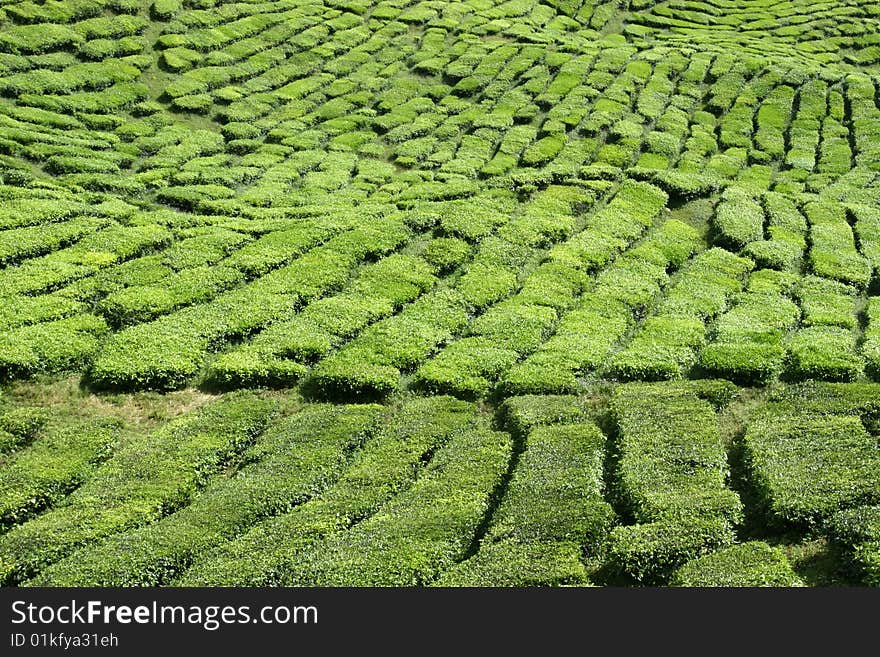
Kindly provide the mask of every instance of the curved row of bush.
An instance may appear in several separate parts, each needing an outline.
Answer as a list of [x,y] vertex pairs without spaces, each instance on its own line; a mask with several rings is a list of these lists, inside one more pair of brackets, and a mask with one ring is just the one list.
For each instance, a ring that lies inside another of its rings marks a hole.
[[276,585],[285,579],[292,579],[303,563],[304,552],[321,541],[346,530],[357,522],[370,517],[398,494],[408,490],[423,473],[425,466],[436,452],[456,436],[463,438],[469,435],[475,418],[473,405],[446,396],[411,399],[398,410],[379,434],[365,444],[339,479],[320,495],[286,513],[259,523],[239,537],[204,553],[174,583],[182,585]]
[[189,505],[146,526],[122,532],[108,539],[77,551],[41,572],[32,583],[46,585],[156,586],[167,583],[203,552],[242,533],[263,518],[286,512],[326,489],[343,473],[352,452],[375,433],[385,410],[377,406],[342,406],[314,405],[271,425],[242,455],[243,465],[230,478],[218,480],[196,496]]
[[788,332],[796,326],[802,312],[790,297],[796,277],[772,270],[761,269],[751,273],[746,292],[734,297],[732,307],[719,317],[713,328],[711,340],[699,353],[699,367],[711,376],[718,376],[746,385],[765,385],[775,379],[784,369],[786,352],[784,340]]
[[675,569],[691,559],[731,544],[734,539],[734,526],[742,521],[742,504],[738,496],[725,485],[728,469],[727,458],[712,405],[685,389],[653,384],[629,384],[616,389],[611,402],[618,433],[615,446],[616,468],[614,472],[615,492],[636,523],[615,528],[610,536],[610,554],[612,559],[626,574],[641,582],[664,581]]
[[[534,427],[520,435],[524,450],[519,458],[511,479],[475,555],[444,572],[435,584],[442,586],[516,586],[583,585],[589,582],[585,562],[599,563],[605,539],[616,519],[614,512],[604,498],[603,464],[605,457],[605,438],[596,426],[588,422],[570,424],[562,423]],[[514,397],[507,412],[515,414],[519,405]]]
[[215,474],[222,472],[231,459],[248,447],[267,424],[275,405],[249,394],[230,396],[171,422],[144,438],[122,442],[105,462],[58,507],[29,521],[14,527],[0,537],[0,577],[4,583],[18,582],[30,577],[79,548],[126,529],[149,523],[188,503],[191,497]]
[[821,403],[806,407],[793,399],[765,405],[750,421],[742,443],[749,480],[768,524],[773,527],[817,531],[839,510],[865,504],[876,503],[880,498],[880,459],[876,447],[876,437],[869,434],[859,416],[829,412],[828,407]]
[[84,425],[74,425],[48,434],[5,459],[0,468],[0,526],[7,528],[22,522],[60,501],[93,474],[101,462],[110,456],[112,448],[119,437],[120,422],[116,421],[97,421]]
[[588,374],[602,365],[614,346],[634,325],[636,317],[647,310],[670,279],[666,269],[677,270],[700,246],[699,236],[691,227],[675,220],[668,220],[598,275],[593,289],[582,295],[577,305],[564,315],[556,327],[554,335],[529,356],[510,370],[501,381],[502,390],[508,393],[531,393],[570,392],[577,388],[577,376]]
[[656,380],[680,378],[696,363],[698,352],[706,342],[706,322],[721,313],[727,306],[731,297],[742,289],[744,275],[755,266],[752,261],[716,247],[701,254],[684,266],[656,309],[645,321],[626,347],[612,356],[605,367],[606,375],[623,380]]

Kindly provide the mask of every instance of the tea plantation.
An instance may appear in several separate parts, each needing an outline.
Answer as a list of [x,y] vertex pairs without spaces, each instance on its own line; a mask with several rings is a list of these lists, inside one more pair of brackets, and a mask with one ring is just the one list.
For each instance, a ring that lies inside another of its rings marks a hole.
[[880,5],[874,0],[40,0],[0,0],[0,584],[7,586],[553,586],[880,586]]

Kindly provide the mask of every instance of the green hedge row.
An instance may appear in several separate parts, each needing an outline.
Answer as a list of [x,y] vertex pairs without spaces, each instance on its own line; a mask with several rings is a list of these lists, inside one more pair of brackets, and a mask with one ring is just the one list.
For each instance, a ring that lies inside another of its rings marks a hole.
[[9,266],[25,259],[42,255],[63,248],[92,233],[108,227],[113,223],[106,218],[86,217],[77,217],[68,221],[8,230],[0,232],[0,266]]
[[77,20],[90,18],[100,15],[106,4],[101,0],[76,0],[69,2],[49,2],[41,4],[30,2],[23,2],[4,7],[4,11],[11,16],[15,17],[16,21],[25,24],[59,23],[66,24]]
[[37,54],[74,46],[84,40],[80,33],[70,27],[53,23],[43,23],[34,25],[6,25],[0,38],[0,51],[15,54]]
[[348,463],[350,454],[375,432],[383,416],[382,406],[306,406],[294,415],[270,426],[242,456],[244,464],[234,475],[211,484],[187,506],[149,525],[118,534],[104,541],[77,551],[41,572],[33,584],[55,586],[153,586],[165,584],[203,552],[242,533],[263,518],[284,513],[322,492],[338,478]]
[[[515,363],[521,355],[514,349],[497,344],[492,337],[478,335],[464,338],[443,349],[439,354],[429,360],[416,371],[414,382],[416,386],[430,392],[449,393],[467,399],[480,398],[488,393],[493,382]],[[545,328],[551,323],[547,322]]]
[[618,428],[617,446],[618,462],[615,476],[620,496],[637,522],[647,522],[672,518],[687,518],[702,514],[722,517],[734,523],[741,519],[741,505],[735,493],[724,486],[728,466],[714,411],[710,403],[697,397],[694,391],[685,386],[664,389],[648,384],[633,383],[618,387],[612,399],[612,409]]
[[193,229],[189,232],[182,235],[180,239],[162,252],[162,264],[176,271],[217,264],[226,257],[252,241],[252,237],[232,230],[214,227],[204,229]]
[[865,338],[862,347],[863,354],[866,361],[866,372],[875,380],[880,381],[880,297],[871,297],[868,301],[866,312],[868,323],[865,333]]
[[751,419],[742,443],[750,484],[763,507],[769,523],[773,525],[815,531],[838,510],[880,500],[880,459],[876,447],[876,438],[868,434],[859,416],[827,414],[820,409],[803,408],[796,401],[767,404]]
[[[320,363],[309,378],[310,384],[323,395],[337,395],[352,392],[369,395],[383,395],[397,388],[401,369],[409,369],[422,363],[440,343],[447,340],[468,322],[466,314],[508,296],[516,286],[518,272],[539,247],[565,237],[574,227],[573,207],[593,201],[592,195],[576,188],[556,186],[538,194],[519,217],[515,217],[498,228],[497,234],[483,239],[472,261],[455,284],[455,290],[440,291],[421,299],[397,316],[378,323],[339,351]],[[469,341],[456,348],[438,364],[429,366],[420,383],[429,388],[472,396],[482,393],[490,385],[486,376],[495,376],[511,365],[516,356],[512,349],[493,349],[493,361],[483,374],[463,377],[460,373],[485,345]],[[501,333],[500,325],[524,320],[527,326],[524,339],[533,343],[536,323],[547,326],[545,317],[551,310],[540,306],[512,304],[488,316],[484,322],[486,331]],[[429,312],[430,299],[438,299],[438,306]]]
[[843,552],[853,565],[855,573],[866,586],[880,586],[880,506],[863,506],[839,512],[832,517],[828,524],[828,533],[833,543]]
[[243,535],[201,555],[189,570],[174,582],[180,585],[277,585],[286,572],[296,572],[303,562],[302,552],[323,539],[345,530],[355,523],[371,516],[396,494],[406,490],[424,473],[424,465],[434,453],[455,436],[466,436],[474,419],[474,406],[446,396],[410,399],[393,415],[381,433],[365,444],[336,482],[320,495],[286,513],[259,523]]
[[791,86],[784,84],[776,87],[764,98],[757,112],[757,128],[754,138],[756,146],[769,156],[775,158],[781,158],[785,152],[785,130],[792,113],[795,91]]
[[58,222],[85,213],[86,207],[72,198],[66,196],[62,199],[42,198],[4,198],[4,202],[0,210],[0,226],[3,230]]
[[524,247],[492,235],[482,241],[471,263],[467,265],[463,274],[456,283],[456,287],[474,308],[482,308],[506,298],[513,294],[517,286],[519,269],[526,263],[535,250],[529,247]]
[[149,20],[143,16],[119,14],[114,16],[98,16],[85,19],[78,22],[71,26],[73,30],[81,34],[85,39],[108,38],[118,38],[142,33],[150,24]]
[[648,120],[658,120],[661,116],[675,90],[675,84],[670,78],[671,71],[661,64],[654,67],[651,76],[639,93],[636,102],[636,110]]
[[486,393],[494,380],[506,371],[522,355],[536,349],[541,343],[557,318],[556,312],[548,306],[520,302],[516,296],[495,306],[470,323],[470,336],[452,344],[416,371],[416,383],[428,389],[475,397]]
[[17,266],[4,271],[4,282],[7,292],[31,294],[47,291],[148,251],[168,245],[171,241],[171,233],[157,225],[137,226],[120,226],[116,225],[87,235],[73,245],[46,255],[28,260]]
[[[819,173],[837,176],[847,173],[851,170],[853,152],[848,141],[850,131],[840,121],[827,116],[822,123],[822,139],[819,149],[819,160],[816,168]],[[842,98],[838,92],[831,92],[830,97],[839,98],[842,105]]]
[[149,98],[149,88],[141,82],[120,82],[98,91],[86,91],[74,92],[63,95],[26,93],[19,96],[19,102],[33,107],[61,113],[79,114],[83,113],[100,114],[114,114],[125,110],[140,102]]
[[229,396],[167,424],[147,437],[120,443],[113,455],[98,468],[88,480],[67,498],[64,505],[11,529],[0,538],[0,576],[4,583],[20,581],[33,575],[79,548],[126,529],[151,522],[188,503],[194,494],[205,485],[213,474],[222,472],[232,458],[243,451],[261,433],[274,409],[274,405],[249,394]]
[[742,505],[737,495],[724,485],[728,470],[726,455],[712,406],[686,389],[668,388],[660,391],[644,384],[629,384],[616,389],[611,404],[617,425],[615,491],[637,524],[619,527],[612,531],[610,541],[611,560],[624,572],[638,581],[661,581],[684,562],[733,542],[732,526],[742,521]]
[[754,263],[749,259],[736,256],[722,249],[712,248],[698,256],[681,271],[679,278],[659,304],[658,314],[672,314],[709,319],[725,309],[729,296],[741,290],[746,275],[754,269]]
[[[365,257],[390,251],[409,235],[397,219],[340,234],[290,263],[245,286],[222,294],[206,304],[180,310],[154,321],[126,329],[114,335],[96,360],[89,374],[91,381],[101,388],[174,388],[182,385],[199,371],[209,351],[216,348],[231,337],[247,335],[269,323],[288,316],[295,307],[341,287],[354,267]],[[303,374],[299,366],[294,374]]]
[[787,341],[788,357],[786,368],[788,375],[796,380],[805,379],[820,379],[828,381],[853,381],[861,375],[865,363],[857,350],[857,338],[853,330],[834,326],[812,326],[801,329]]
[[863,205],[850,205],[849,209],[855,219],[854,229],[857,236],[861,253],[867,258],[873,268],[875,278],[880,272],[880,212],[876,207]]
[[218,357],[209,367],[207,379],[217,386],[244,385],[288,385],[304,375],[308,365],[328,355],[333,349],[375,321],[392,314],[397,307],[416,299],[437,281],[430,266],[422,259],[412,255],[392,254],[375,263],[364,266],[342,293],[315,301],[305,307],[292,319],[274,323],[248,343]]
[[794,572],[783,550],[760,541],[754,541],[731,546],[690,561],[675,571],[670,581],[673,586],[696,587],[796,587],[805,585],[798,575]]
[[848,329],[856,328],[858,321],[856,314],[857,305],[856,290],[850,286],[842,283],[814,276],[807,276],[797,285],[796,294],[803,313],[802,326],[837,326]]
[[561,185],[550,185],[545,189],[533,194],[529,202],[522,209],[521,213],[516,215],[497,231],[497,235],[502,239],[518,246],[544,248],[567,239],[580,227],[580,217],[595,201],[595,194],[591,191],[575,185]]
[[247,286],[223,294],[207,304],[182,309],[153,321],[127,328],[113,335],[98,355],[88,373],[89,380],[97,387],[108,389],[172,389],[181,387],[199,371],[209,349],[232,337],[246,335],[261,326],[292,311],[295,302],[289,296],[262,292]]
[[500,587],[589,586],[588,571],[582,561],[582,547],[577,541],[520,542],[508,539],[483,545],[478,553],[443,572],[431,585],[451,587]]
[[584,422],[587,418],[587,410],[581,399],[573,395],[521,395],[506,399],[500,406],[498,412],[499,418],[506,430],[519,439],[524,440],[529,432],[534,428],[546,425],[559,424],[572,424]]
[[591,277],[585,272],[570,264],[551,261],[545,261],[529,273],[522,282],[522,286],[515,298],[522,303],[549,307],[561,313],[576,306],[579,296],[591,285]]
[[[253,36],[273,26],[288,20],[295,21],[302,18],[304,12],[289,9],[283,3],[272,12],[247,15],[225,23],[221,26],[190,30],[185,34],[167,34],[157,42],[159,47],[168,47],[184,45],[203,52],[216,50],[226,45],[244,38]],[[178,21],[183,17],[178,16]]]
[[717,232],[716,243],[720,246],[734,251],[738,251],[751,242],[763,239],[765,218],[762,206],[746,190],[736,187],[729,187],[722,195],[722,199],[716,207],[712,222],[714,228]]
[[79,47],[78,52],[84,59],[96,61],[106,60],[112,58],[122,58],[126,56],[143,54],[145,46],[145,40],[140,36],[127,36],[116,39],[112,38],[98,38],[87,41]]
[[398,389],[401,370],[411,369],[423,362],[438,345],[449,339],[467,324],[470,307],[460,293],[453,290],[439,290],[423,296],[398,315],[383,320],[373,325],[337,352],[319,362],[305,383],[323,396],[332,397],[347,395],[381,396]]
[[36,312],[49,314],[67,312],[67,307],[72,303],[80,302],[92,307],[112,292],[132,286],[144,286],[156,283],[173,274],[172,270],[162,264],[161,254],[148,254],[98,269],[84,276],[76,278],[54,292],[32,298],[45,300],[44,304],[31,304],[22,306]]
[[433,203],[420,204],[418,208],[420,212],[436,212],[439,216],[439,224],[443,233],[452,237],[457,237],[475,243],[509,221],[510,217],[516,210],[515,196],[505,190],[494,190],[487,193],[479,194],[467,199]]
[[697,515],[688,519],[677,518],[617,527],[611,532],[608,555],[609,562],[638,583],[652,585],[666,582],[674,571],[688,561],[731,545],[736,538],[728,520],[718,517]]
[[736,65],[729,70],[722,72],[714,81],[709,88],[709,97],[707,104],[708,108],[718,113],[727,112],[743,90],[746,82],[746,72],[739,66]]
[[853,231],[847,220],[845,208],[839,204],[827,202],[813,202],[806,205],[805,210],[810,226],[811,247],[809,257],[811,267],[816,274],[865,288],[871,277],[871,264],[857,251]]
[[556,327],[555,334],[534,353],[510,370],[501,380],[501,390],[511,394],[567,392],[577,388],[576,376],[598,368],[616,343],[634,323],[634,316],[647,309],[669,280],[667,269],[677,269],[699,246],[699,237],[691,227],[670,219],[597,276],[595,287],[581,297],[577,305],[564,315]]
[[[285,60],[289,47],[274,47],[253,54],[237,62],[232,61],[222,53],[218,53],[216,57],[209,55],[203,61],[225,59],[221,64],[195,68],[178,73],[165,87],[164,93],[166,97],[171,99],[172,107],[193,97],[205,98],[209,104],[214,98],[229,101],[230,97],[223,92],[240,82],[244,91],[249,91],[255,87],[265,86],[259,79],[261,73],[277,83],[270,86],[281,86],[276,82],[286,82],[291,79],[277,69]],[[180,35],[165,35],[159,39],[177,50],[174,54],[179,54],[181,47],[199,53],[203,49],[176,38]],[[249,117],[227,109],[224,113],[230,120],[243,120]],[[295,30],[294,25],[285,25],[280,28],[288,34]],[[333,102],[326,107],[319,110],[319,114],[333,107]],[[238,98],[242,95],[239,89],[230,98]],[[303,67],[296,67],[298,73],[303,74]],[[335,112],[331,112],[324,118],[330,118]]]
[[22,326],[0,333],[0,379],[8,379],[26,377],[42,372],[52,373],[78,371],[89,363],[99,348],[102,338],[110,329],[101,317],[81,313],[68,318]]
[[179,126],[171,125],[162,128],[156,135],[146,139],[136,140],[135,144],[147,156],[138,165],[137,172],[147,172],[151,170],[161,170],[163,180],[173,169],[175,174],[188,162],[197,158],[216,154],[224,151],[224,141],[222,135],[208,130],[181,130]]
[[593,424],[555,424],[535,428],[526,436],[525,447],[503,499],[493,515],[491,523],[477,553],[443,573],[435,584],[446,586],[514,586],[568,584],[585,584],[588,580],[582,559],[585,552],[594,559],[615,521],[615,514],[603,497],[604,484],[602,476],[605,438]]
[[658,380],[682,377],[697,360],[697,352],[705,343],[705,321],[724,311],[730,297],[742,289],[742,278],[755,264],[716,247],[699,255],[684,267],[653,315],[649,316],[628,346],[611,357],[606,366],[608,376],[624,380],[642,379]]
[[511,442],[509,434],[475,428],[452,437],[434,456],[424,472],[411,487],[394,497],[374,515],[346,531],[328,538],[305,552],[298,564],[280,579],[283,585],[364,586],[415,586],[429,584],[443,571],[464,558],[472,544],[477,530],[489,508],[492,495],[507,469],[511,453]]
[[651,316],[644,322],[636,336],[627,347],[610,358],[605,369],[606,375],[614,379],[623,381],[636,380],[654,381],[659,380],[681,378],[696,361],[696,354],[705,342],[705,326],[701,320],[687,317],[671,315]]
[[53,431],[5,459],[0,470],[0,526],[7,528],[20,523],[32,516],[57,503],[66,495],[89,478],[101,462],[110,456],[111,450],[119,435],[120,423],[116,421],[96,421],[83,425],[74,425]]
[[789,148],[784,161],[790,168],[806,171],[812,171],[816,164],[816,154],[820,141],[820,130],[821,122],[826,113],[826,99],[828,87],[824,81],[817,79],[806,82],[800,89],[798,107],[788,131]]
[[765,385],[773,380],[783,371],[786,352],[783,342],[785,334],[795,327],[801,315],[800,310],[789,297],[791,285],[796,281],[796,277],[772,270],[756,270],[750,277],[747,291],[733,299],[733,306],[719,317],[714,327],[712,339],[699,353],[699,367],[710,375],[729,379],[745,385]]
[[44,408],[23,406],[15,407],[0,412],[0,454],[10,453],[27,445],[34,439],[49,419],[49,414]]
[[770,401],[779,401],[804,410],[824,414],[842,414],[862,417],[867,426],[874,425],[880,420],[880,384],[868,383],[832,383],[817,381],[811,381],[799,384],[788,385],[773,392]]
[[161,20],[167,20],[171,18],[176,14],[181,11],[183,2],[180,0],[154,0],[150,8],[151,15]]
[[769,239],[762,239],[748,243],[742,253],[755,260],[759,266],[793,272],[799,272],[806,245],[806,221],[790,198],[776,192],[767,192],[763,198],[763,206],[767,219],[767,231]]
[[603,268],[612,260],[615,255],[627,247],[655,222],[668,199],[668,195],[657,187],[641,181],[625,180],[609,203],[589,218],[585,229],[567,241],[553,248],[550,253],[550,259],[573,265],[588,272]]
[[537,427],[526,436],[525,449],[519,460],[504,497],[496,510],[485,539],[487,543],[511,538],[520,542],[573,541],[580,543],[591,554],[595,554],[615,520],[615,514],[604,498],[603,465],[605,454],[605,437],[595,425],[584,424],[559,424]]
[[880,585],[880,541],[871,541],[862,544],[857,547],[855,551],[854,559],[858,566],[865,573],[863,579],[866,585],[875,587]]
[[880,125],[880,114],[870,90],[874,87],[874,81],[868,74],[861,72],[854,72],[846,75],[846,89],[849,102],[856,147],[855,160],[856,167],[864,167],[869,170],[876,171],[878,157],[880,157],[880,147],[877,146],[876,139]]
[[[496,379],[502,376],[518,359],[538,348],[557,319],[556,311],[572,305],[574,296],[581,290],[585,280],[577,280],[577,273],[585,273],[594,267],[603,265],[650,226],[665,204],[667,197],[662,191],[646,183],[626,181],[608,204],[589,220],[586,229],[550,250],[551,261],[533,272],[524,283],[521,293],[491,309],[471,324],[469,337],[453,344],[420,368],[416,374],[416,383],[429,390],[448,392],[472,398],[486,394]],[[568,292],[555,309],[554,299],[540,299],[540,290],[560,273],[569,279],[560,286],[562,293]],[[535,301],[521,302],[520,296],[531,296]]]
[[111,59],[99,62],[79,63],[59,71],[39,69],[0,77],[0,91],[6,95],[19,96],[23,94],[67,94],[77,90],[98,90],[116,83],[132,82],[139,77],[141,70],[124,59]]
[[244,281],[244,276],[239,270],[224,266],[204,266],[181,271],[151,285],[143,286],[132,286],[113,292],[103,299],[97,310],[116,326],[124,326],[148,321],[186,305],[201,303],[209,300],[225,290],[236,286]]

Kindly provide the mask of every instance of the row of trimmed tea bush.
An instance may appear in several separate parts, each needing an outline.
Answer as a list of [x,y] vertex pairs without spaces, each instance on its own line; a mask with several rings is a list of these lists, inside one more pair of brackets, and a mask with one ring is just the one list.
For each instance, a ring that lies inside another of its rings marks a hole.
[[761,269],[751,274],[746,292],[734,297],[732,307],[720,316],[715,324],[710,342],[700,351],[699,366],[709,375],[722,377],[744,385],[765,385],[775,379],[784,369],[786,352],[784,341],[787,332],[794,328],[801,316],[801,311],[790,298],[792,285],[798,280],[795,276],[773,270]]
[[242,533],[262,519],[285,512],[322,492],[341,475],[353,452],[378,429],[384,408],[378,406],[310,405],[293,415],[271,425],[242,456],[243,464],[230,478],[220,479],[196,496],[189,505],[149,525],[117,534],[106,540],[79,550],[42,571],[32,583],[46,585],[154,586],[165,584],[203,552]]
[[733,526],[742,521],[742,505],[737,494],[724,486],[729,468],[713,407],[686,389],[672,385],[628,384],[615,390],[611,403],[617,427],[616,446],[615,493],[637,524],[615,527],[610,536],[610,558],[624,572],[639,582],[663,581],[676,568],[689,560],[733,543]]
[[49,433],[5,459],[0,467],[0,526],[6,528],[18,524],[58,502],[92,475],[100,463],[111,455],[111,450],[119,435],[120,423],[116,421],[98,421],[85,424],[75,424]]
[[[582,554],[595,560],[608,533],[615,522],[615,514],[604,498],[603,465],[605,454],[605,438],[595,425],[585,422],[576,424],[562,423],[536,427],[523,436],[524,448],[503,498],[493,514],[491,522],[476,554],[443,573],[435,584],[443,586],[528,586],[570,584],[584,584],[588,582]],[[518,405],[514,399],[506,414],[516,414]],[[554,411],[546,407],[541,410],[552,415]]]
[[65,504],[11,529],[0,537],[0,577],[4,583],[18,582],[30,577],[79,548],[126,529],[152,522],[187,503],[193,495],[207,483],[212,475],[223,471],[231,459],[248,447],[265,427],[275,407],[273,402],[264,401],[251,394],[230,395],[171,422],[146,437],[120,443],[108,460],[104,461],[82,485],[66,498]]
[[71,246],[45,255],[27,260],[15,267],[4,269],[2,274],[5,290],[11,293],[34,294],[50,290],[151,250],[168,245],[172,240],[171,233],[159,225],[129,226],[114,225],[87,235]]
[[865,257],[859,253],[856,247],[853,230],[848,221],[845,207],[839,204],[827,202],[813,202],[806,205],[804,209],[809,222],[811,246],[809,254],[809,261],[814,273],[823,276],[861,287],[865,287],[869,283],[871,276],[871,267]]
[[271,322],[288,317],[296,307],[342,286],[354,269],[365,257],[390,252],[410,235],[398,218],[390,219],[345,232],[251,283],[220,295],[208,303],[176,311],[157,320],[126,329],[114,335],[98,356],[89,374],[94,385],[111,388],[173,388],[181,386],[199,371],[210,350],[215,349],[232,337],[247,335]]
[[356,523],[372,516],[396,495],[409,489],[424,472],[433,455],[455,437],[469,436],[475,417],[473,405],[448,396],[409,399],[392,416],[383,430],[354,455],[350,465],[323,493],[288,512],[261,522],[234,540],[220,543],[197,558],[191,567],[174,582],[180,585],[275,585],[297,572],[303,562],[303,553],[323,540],[345,531]]
[[670,279],[666,269],[676,270],[700,247],[699,236],[693,228],[675,220],[668,220],[597,276],[595,287],[582,295],[577,305],[563,316],[555,329],[555,334],[534,353],[510,370],[501,381],[502,390],[511,394],[569,392],[577,388],[577,376],[591,372],[601,366],[614,346],[634,324],[635,317],[645,312]]
[[377,320],[390,315],[403,304],[414,301],[437,282],[430,265],[416,256],[395,253],[363,267],[340,294],[313,301],[290,319],[273,323],[251,341],[220,356],[210,364],[206,377],[209,382],[222,387],[233,385],[282,385],[292,383],[307,371],[307,366],[329,354],[333,349]]
[[754,267],[754,262],[716,247],[699,255],[684,267],[659,304],[655,313],[649,316],[626,347],[611,357],[605,368],[607,375],[622,380],[655,380],[681,378],[697,360],[697,352],[704,346],[706,339],[706,322],[722,312],[728,304],[731,297],[742,289],[744,275]]
[[835,414],[822,404],[804,407],[797,399],[764,405],[750,420],[742,445],[750,486],[754,490],[769,525],[779,528],[794,528],[813,531],[819,529],[837,510],[880,501],[880,455],[877,450],[876,437],[869,434],[858,415]]
[[[524,280],[521,291],[507,301],[492,308],[471,324],[469,336],[449,346],[417,371],[415,383],[426,388],[472,397],[481,396],[521,358],[537,349],[557,320],[557,313],[572,306],[576,296],[586,284],[584,274],[602,267],[639,237],[656,219],[665,205],[667,194],[644,182],[625,181],[608,204],[587,220],[587,228],[549,250],[550,261],[541,265]],[[554,280],[559,296],[549,297],[544,290]]]
[[40,432],[49,419],[49,415],[45,410],[38,407],[18,406],[0,411],[0,454],[8,454],[16,451],[30,444]]
[[283,585],[364,586],[418,586],[430,583],[443,571],[466,556],[490,507],[492,496],[508,468],[512,445],[509,434],[475,426],[453,437],[436,452],[428,465],[411,487],[392,498],[373,515],[348,530],[329,537],[303,552],[301,560],[280,578]]
[[856,290],[849,285],[809,275],[803,279],[796,291],[803,314],[802,327],[787,340],[788,356],[787,372],[794,379],[822,379],[830,381],[853,381],[861,375],[864,363],[857,346]]
[[832,543],[842,551],[851,565],[855,575],[867,586],[880,586],[880,505],[858,507],[839,512],[832,517],[828,524],[828,533]]
[[[397,315],[380,321],[317,365],[306,382],[320,394],[327,396],[354,394],[381,396],[399,388],[400,373],[423,363],[439,345],[449,340],[468,324],[469,316],[510,295],[517,289],[520,269],[543,248],[568,236],[576,227],[575,206],[591,202],[593,195],[574,187],[554,186],[537,195],[521,215],[512,218],[498,228],[496,233],[483,239],[474,256],[452,289],[439,289],[421,298]],[[508,311],[513,319],[530,315],[545,323],[548,308],[514,304],[496,313],[499,322],[503,322]],[[485,377],[469,377],[466,387],[444,379],[440,391],[455,390],[465,395],[488,384]],[[492,354],[502,362],[490,366],[492,373],[512,364],[509,350],[497,349]],[[476,352],[464,343],[458,355],[453,354],[453,366],[460,359],[471,363]],[[490,329],[493,317],[489,314],[484,324]],[[433,378],[444,377],[445,370]]]

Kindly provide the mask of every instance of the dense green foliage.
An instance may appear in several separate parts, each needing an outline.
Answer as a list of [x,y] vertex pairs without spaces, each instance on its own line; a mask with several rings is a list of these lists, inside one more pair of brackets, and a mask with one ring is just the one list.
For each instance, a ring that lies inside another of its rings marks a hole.
[[699,558],[687,563],[676,571],[671,580],[672,584],[678,586],[703,587],[738,587],[771,586],[784,587],[803,586],[802,582],[792,569],[783,551],[761,542],[750,542],[729,547]]
[[[880,282],[880,12],[868,0],[827,2],[535,0],[215,2],[211,0],[8,0],[0,8],[0,583],[11,585],[529,585],[658,584],[733,586],[880,582],[880,451]],[[836,571],[817,577],[799,551],[825,550]]]

